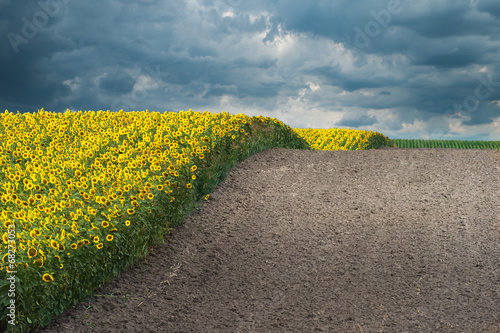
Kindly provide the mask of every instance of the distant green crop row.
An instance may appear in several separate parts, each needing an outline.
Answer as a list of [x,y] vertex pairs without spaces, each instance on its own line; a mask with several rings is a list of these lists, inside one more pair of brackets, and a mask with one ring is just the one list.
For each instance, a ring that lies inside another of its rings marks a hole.
[[401,148],[444,148],[467,149],[500,149],[500,141],[474,141],[452,140],[434,140],[412,139],[391,139],[395,146]]

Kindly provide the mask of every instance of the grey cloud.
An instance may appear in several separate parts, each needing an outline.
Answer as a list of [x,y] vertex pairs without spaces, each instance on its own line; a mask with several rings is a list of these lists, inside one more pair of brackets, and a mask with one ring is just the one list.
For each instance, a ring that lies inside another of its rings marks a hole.
[[462,110],[463,117],[470,117],[470,119],[463,121],[463,124],[468,126],[475,125],[480,125],[489,124],[493,122],[495,118],[500,117],[500,111],[498,107],[489,103],[479,103],[477,108],[471,108]]
[[363,115],[355,117],[349,116],[351,115],[346,115],[334,125],[338,126],[354,128],[361,128],[365,126],[370,126],[375,124],[379,122],[378,121],[376,117],[367,115]]
[[120,93],[125,94],[131,92],[134,86],[135,79],[127,73],[121,70],[117,70],[107,74],[106,76],[100,79],[99,84],[99,88],[112,93]]
[[189,47],[189,55],[191,58],[206,57],[213,57],[217,56],[217,52],[209,48],[197,46],[198,45],[194,45]]
[[[230,100],[234,107],[269,114],[285,109],[291,110],[283,116],[298,124],[309,123],[309,112],[314,109],[326,117],[335,112],[343,114],[337,126],[368,127],[401,135],[402,124],[432,123],[436,117],[446,127],[444,114],[473,93],[479,82],[477,76],[487,73],[500,82],[500,6],[497,0],[420,2],[400,0],[402,11],[390,15],[390,23],[382,24],[390,3],[386,0],[356,1],[200,0],[196,1],[118,0],[108,2],[52,0],[60,4],[56,15],[47,15],[48,21],[30,39],[23,36],[23,25],[28,24],[37,12],[44,11],[37,1],[29,2],[0,0],[0,108],[32,112],[42,107],[60,112],[68,108],[79,110],[124,108],[166,110],[222,108],[223,100]],[[469,117],[454,115],[454,120],[461,120],[465,129],[489,125],[500,116],[498,104],[491,102],[500,99],[500,87],[496,87]],[[357,27],[364,35],[370,26],[379,30],[369,35],[366,48],[356,44]],[[26,39],[18,45],[18,53],[7,36],[11,32]],[[138,79],[146,81],[144,89],[133,90]],[[421,127],[422,134],[432,131],[431,127]],[[339,43],[344,47],[343,51],[332,51]],[[384,118],[386,112],[392,112],[393,116]],[[367,115],[368,109],[377,115]]]
[[420,15],[410,16],[412,14],[404,13],[395,19],[398,25],[406,27],[427,38],[438,39],[455,36],[460,36],[481,35],[498,31],[498,26],[494,24],[491,20],[485,20],[484,16],[475,14],[470,6],[469,1],[455,1],[443,6],[437,3],[433,6],[430,6],[428,10],[422,11]]
[[203,96],[203,98],[209,97],[216,96],[216,97],[226,95],[235,95],[238,93],[238,89],[236,86],[232,85],[221,85],[215,84],[217,85],[212,85],[208,88],[206,93]]
[[477,6],[478,10],[485,12],[494,16],[497,18],[500,18],[500,3],[496,0],[480,0]]

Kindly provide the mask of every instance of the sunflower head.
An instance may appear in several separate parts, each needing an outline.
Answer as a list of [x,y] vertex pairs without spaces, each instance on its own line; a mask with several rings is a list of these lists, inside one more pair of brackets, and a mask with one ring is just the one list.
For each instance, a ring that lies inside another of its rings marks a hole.
[[38,237],[41,233],[39,229],[35,228],[30,232],[30,236],[34,238]]
[[48,274],[44,274],[42,278],[45,282],[53,282],[54,280],[55,279],[51,276],[53,275]]
[[36,249],[31,247],[32,248],[29,248],[27,253],[29,258],[35,257],[37,254],[38,253]]
[[34,264],[38,265],[39,267],[43,267],[43,259],[39,258],[40,259],[36,259],[34,262]]

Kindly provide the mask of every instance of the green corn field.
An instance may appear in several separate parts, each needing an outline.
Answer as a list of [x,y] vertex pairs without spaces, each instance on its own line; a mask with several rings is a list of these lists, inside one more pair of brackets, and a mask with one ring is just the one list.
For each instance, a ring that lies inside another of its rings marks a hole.
[[434,140],[412,139],[391,139],[395,146],[399,148],[444,148],[467,149],[500,149],[500,141],[477,141],[455,140]]

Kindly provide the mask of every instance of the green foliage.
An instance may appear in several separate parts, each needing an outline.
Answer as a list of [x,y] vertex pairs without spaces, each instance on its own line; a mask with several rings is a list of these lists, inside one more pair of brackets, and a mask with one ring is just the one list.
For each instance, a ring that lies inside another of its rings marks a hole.
[[382,134],[378,133],[377,134],[370,137],[369,140],[369,144],[367,148],[365,149],[377,149],[381,147],[394,147],[394,144],[392,140]]
[[434,140],[412,139],[392,139],[396,147],[403,148],[442,148],[465,149],[490,149],[495,150],[500,149],[500,141],[476,141],[454,140]]

